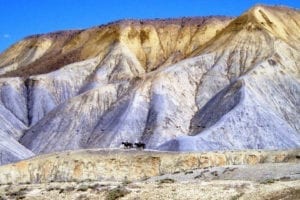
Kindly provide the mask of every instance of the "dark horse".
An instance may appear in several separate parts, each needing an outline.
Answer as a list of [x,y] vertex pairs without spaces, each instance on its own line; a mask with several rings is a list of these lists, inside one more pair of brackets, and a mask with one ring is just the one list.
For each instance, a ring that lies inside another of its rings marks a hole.
[[135,143],[134,142],[135,147],[139,149],[145,149],[145,143],[139,142]]
[[122,145],[124,145],[124,147],[130,149],[128,148],[133,148],[133,144],[129,142],[125,141],[127,142],[122,142]]

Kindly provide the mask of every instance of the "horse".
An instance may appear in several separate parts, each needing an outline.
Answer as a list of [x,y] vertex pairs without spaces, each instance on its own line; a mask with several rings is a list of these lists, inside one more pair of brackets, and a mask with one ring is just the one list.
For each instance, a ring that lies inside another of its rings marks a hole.
[[136,142],[135,144],[134,142],[135,147],[138,149],[145,149],[145,143],[140,142]]
[[133,144],[129,142],[125,141],[127,142],[122,142],[122,146],[123,144],[125,148],[130,149],[128,148],[133,148]]

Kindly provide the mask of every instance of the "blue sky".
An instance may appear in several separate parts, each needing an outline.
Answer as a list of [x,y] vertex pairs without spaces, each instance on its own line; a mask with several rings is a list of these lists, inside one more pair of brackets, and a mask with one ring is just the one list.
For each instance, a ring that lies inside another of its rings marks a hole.
[[88,28],[89,27],[121,19],[128,18],[142,19],[147,18],[166,18],[171,17],[194,16],[221,15],[235,16],[239,15],[254,5],[260,3],[272,5],[284,5],[300,9],[300,0],[263,0],[259,1],[251,0],[104,0],[14,0],[0,0],[0,52],[19,40],[29,35],[40,33],[45,33],[59,30]]

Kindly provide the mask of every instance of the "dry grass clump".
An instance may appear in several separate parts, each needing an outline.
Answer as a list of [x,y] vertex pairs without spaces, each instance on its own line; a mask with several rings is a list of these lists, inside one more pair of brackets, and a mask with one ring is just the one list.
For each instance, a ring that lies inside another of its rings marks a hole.
[[177,182],[173,179],[169,178],[167,178],[159,180],[159,184],[170,183],[172,183]]
[[6,196],[10,197],[14,199],[23,199],[26,197],[24,196],[27,190],[27,188],[25,187],[23,188],[21,188],[17,190],[12,191],[8,191],[6,194]]
[[126,191],[126,188],[118,186],[119,187],[109,190],[105,199],[108,200],[115,200],[125,196],[126,195],[130,193],[127,189]]
[[80,185],[79,184],[79,188],[78,186],[77,191],[79,191],[83,192],[88,190],[89,188],[89,186],[84,184]]

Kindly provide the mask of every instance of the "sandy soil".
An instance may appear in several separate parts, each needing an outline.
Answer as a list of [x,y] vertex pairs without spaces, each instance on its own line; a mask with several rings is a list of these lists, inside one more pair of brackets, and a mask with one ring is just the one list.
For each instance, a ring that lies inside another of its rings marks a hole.
[[43,199],[92,199],[137,199],[208,199],[226,199],[230,200],[241,199],[300,199],[300,166],[296,163],[277,163],[275,164],[263,164],[243,166],[243,165],[216,167],[164,174],[160,176],[150,178],[146,180],[132,182],[125,180],[121,182],[56,182],[41,184],[0,185],[0,199],[30,199],[34,200]]

